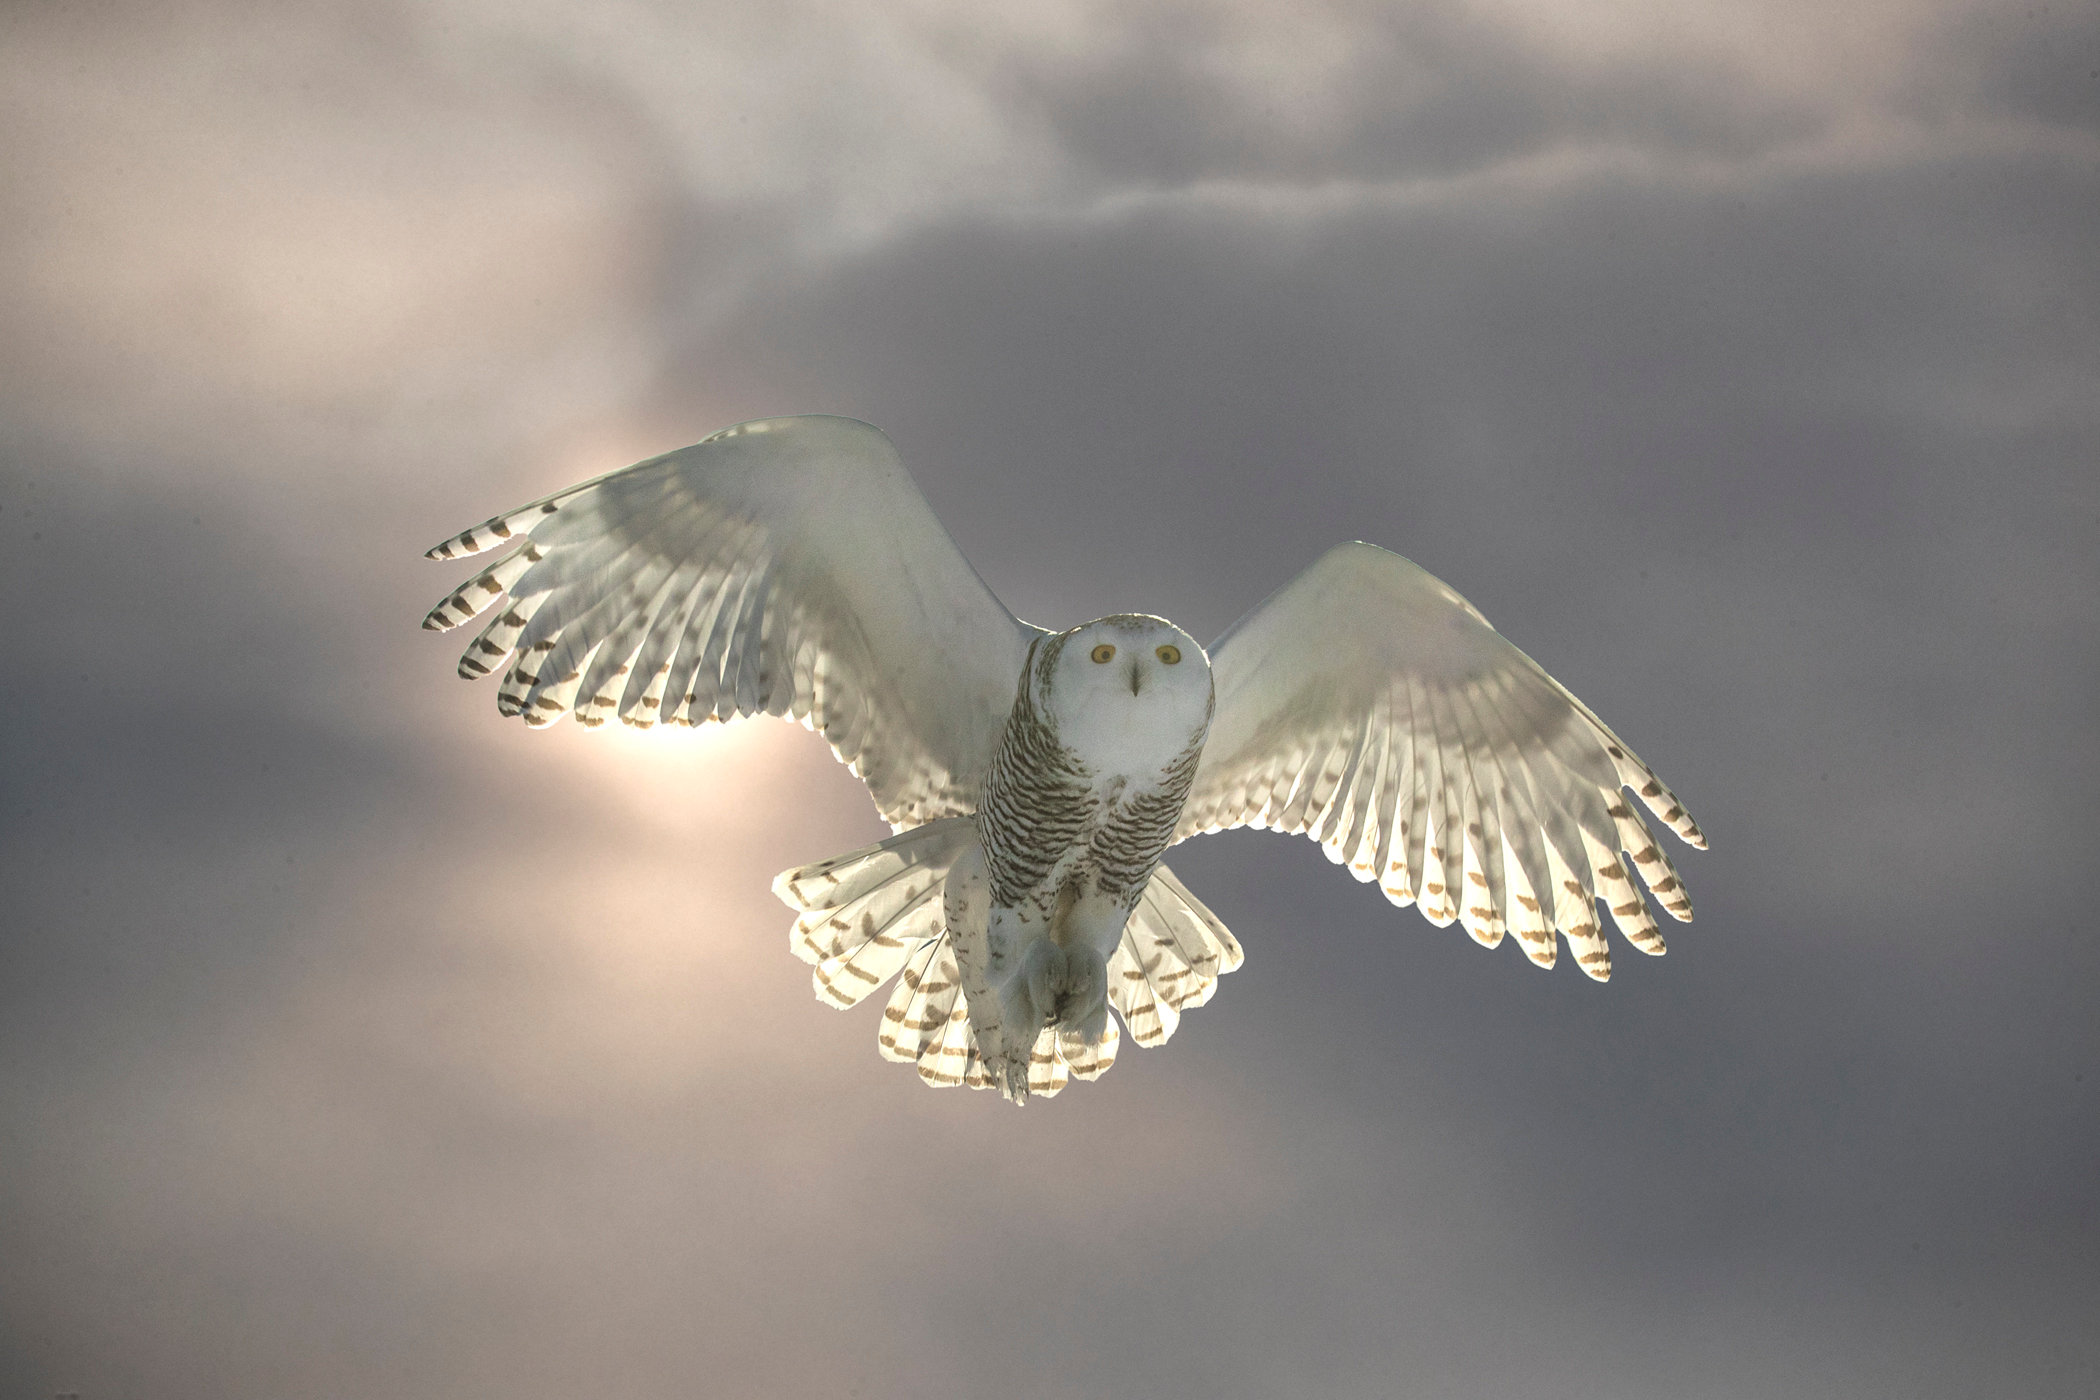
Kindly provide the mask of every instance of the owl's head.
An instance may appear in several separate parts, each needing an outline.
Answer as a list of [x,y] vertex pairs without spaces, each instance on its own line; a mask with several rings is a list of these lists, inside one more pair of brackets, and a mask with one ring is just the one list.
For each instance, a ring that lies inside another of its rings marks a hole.
[[1038,651],[1031,699],[1062,740],[1098,769],[1134,774],[1163,766],[1205,735],[1214,703],[1210,667],[1205,650],[1181,628],[1157,616],[1122,614],[1100,618],[1043,641]]

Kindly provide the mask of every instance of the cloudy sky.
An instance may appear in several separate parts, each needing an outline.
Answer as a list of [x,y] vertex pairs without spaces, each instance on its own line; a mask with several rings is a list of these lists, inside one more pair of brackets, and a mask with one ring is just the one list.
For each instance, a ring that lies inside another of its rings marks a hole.
[[[2100,25],[2089,6],[1972,0],[1667,4],[1660,0],[888,3],[46,3],[0,10],[0,703],[0,1392],[116,1400],[666,1397],[2072,1397],[2100,1392],[2100,852]],[[845,413],[885,427],[962,548],[1016,613],[1055,626],[1141,609],[1212,636],[1335,540],[1370,538],[1442,575],[1606,718],[1688,801],[1713,849],[1679,859],[1700,914],[1658,962],[1620,952],[1608,987],[1478,947],[1334,873],[1311,843],[1250,832],[1202,839],[1172,862],[1245,943],[1249,960],[1167,1045],[1025,1113],[878,1059],[875,1015],[817,1005],[768,879],[879,835],[871,803],[814,737],[780,724],[655,737],[508,724],[416,622],[461,575],[419,552],[496,510],[754,416]]]

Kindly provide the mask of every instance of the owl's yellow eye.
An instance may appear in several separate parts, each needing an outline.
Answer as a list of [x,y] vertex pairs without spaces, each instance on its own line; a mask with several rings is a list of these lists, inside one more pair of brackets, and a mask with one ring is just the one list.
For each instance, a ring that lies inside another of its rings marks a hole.
[[1117,649],[1112,644],[1102,643],[1094,648],[1090,654],[1092,660],[1098,664],[1105,664],[1113,659]]
[[1181,653],[1177,646],[1166,644],[1156,648],[1156,654],[1161,662],[1167,665],[1174,665],[1179,663],[1181,659]]

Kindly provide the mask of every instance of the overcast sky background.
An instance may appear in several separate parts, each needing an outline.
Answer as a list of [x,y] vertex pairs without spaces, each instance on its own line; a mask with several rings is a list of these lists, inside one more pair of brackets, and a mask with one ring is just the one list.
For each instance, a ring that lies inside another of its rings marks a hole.
[[[0,755],[0,1392],[120,1400],[670,1397],[2067,1397],[2100,1394],[2100,743],[2100,19],[2089,6],[1954,0],[1319,3],[201,3],[17,4],[0,11]],[[875,1012],[816,1004],[769,878],[881,834],[867,797],[814,737],[780,724],[659,737],[508,724],[417,621],[463,573],[419,552],[494,511],[752,417],[814,410],[880,424],[969,558],[1019,615],[1060,628],[1112,610],[1158,611],[1209,637],[1339,539],[1372,539],[1442,575],[1601,714],[1683,795],[1713,847],[1678,857],[1700,915],[1656,962],[1619,943],[1608,987],[1436,929],[1333,870],[1310,842],[1239,832],[1177,849],[1172,864],[1239,934],[1249,960],[1171,1042],[1025,1113],[878,1059]]]

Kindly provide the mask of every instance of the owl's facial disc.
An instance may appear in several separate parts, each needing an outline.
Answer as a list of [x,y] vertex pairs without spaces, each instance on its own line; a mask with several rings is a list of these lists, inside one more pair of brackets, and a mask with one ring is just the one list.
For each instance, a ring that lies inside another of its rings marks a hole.
[[1039,704],[1058,724],[1062,736],[1099,770],[1135,773],[1176,757],[1206,730],[1211,704],[1211,679],[1204,651],[1187,633],[1166,620],[1151,616],[1127,614],[1102,618],[1065,633],[1055,658],[1040,677]]

